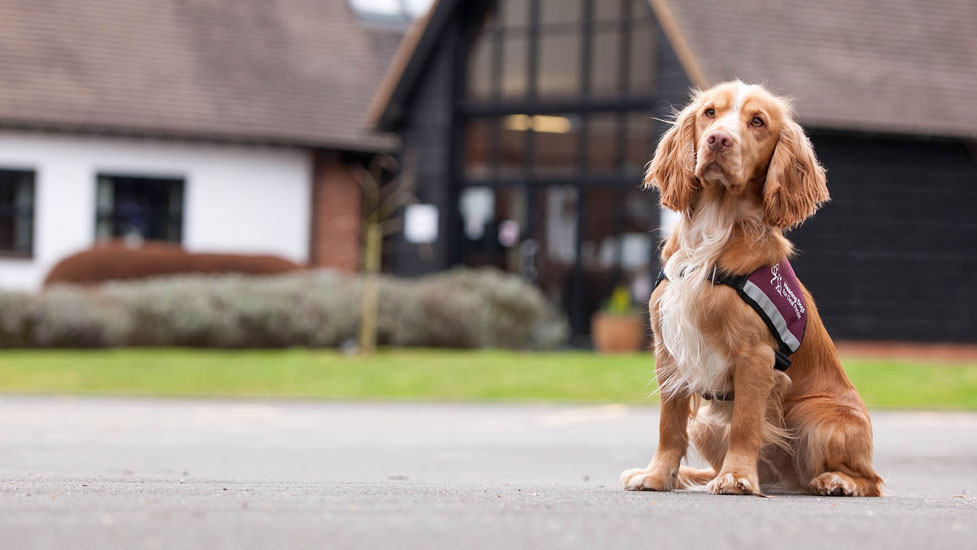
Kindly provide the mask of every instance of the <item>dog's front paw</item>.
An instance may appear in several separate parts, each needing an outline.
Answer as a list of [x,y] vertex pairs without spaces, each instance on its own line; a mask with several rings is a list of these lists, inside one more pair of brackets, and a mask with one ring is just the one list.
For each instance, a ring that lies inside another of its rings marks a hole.
[[847,476],[838,472],[826,472],[814,478],[809,484],[814,493],[826,496],[858,496],[857,485]]
[[624,471],[621,476],[621,480],[625,490],[632,491],[672,491],[675,476],[666,474],[663,475],[654,471],[650,468],[637,468]]
[[722,472],[707,485],[707,491],[712,494],[721,495],[751,495],[755,493],[759,494],[759,484],[756,476],[750,476],[733,472]]

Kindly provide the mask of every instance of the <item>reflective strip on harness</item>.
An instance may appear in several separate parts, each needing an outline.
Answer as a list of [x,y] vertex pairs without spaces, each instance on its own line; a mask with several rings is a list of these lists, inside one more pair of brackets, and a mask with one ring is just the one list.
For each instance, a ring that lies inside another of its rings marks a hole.
[[800,348],[800,343],[793,333],[789,330],[787,322],[777,307],[764,291],[750,281],[746,281],[742,290],[748,296],[759,306],[779,336],[779,340],[783,342],[792,354]]

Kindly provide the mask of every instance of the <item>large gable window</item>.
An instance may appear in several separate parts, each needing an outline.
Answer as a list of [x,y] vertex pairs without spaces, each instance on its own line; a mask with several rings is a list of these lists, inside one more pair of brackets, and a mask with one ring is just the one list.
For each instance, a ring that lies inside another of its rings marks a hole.
[[179,243],[182,239],[184,180],[176,178],[144,177],[121,175],[100,174],[97,179],[97,222],[96,235],[99,240],[114,238],[132,238],[146,240],[160,240]]
[[467,89],[469,99],[513,100],[522,97],[599,99],[649,96],[654,86],[656,27],[646,0],[501,0],[490,7],[474,32],[469,55]]
[[31,255],[33,248],[34,200],[35,175],[33,171],[20,170],[0,169],[0,254]]
[[657,206],[638,189],[645,164],[651,159],[657,127],[651,116],[654,110],[659,29],[647,0],[500,0],[486,3],[483,12],[472,12],[472,24],[467,33],[466,80],[458,112],[466,137],[460,160],[461,260],[470,265],[489,264],[522,274],[537,283],[552,301],[566,307],[576,334],[588,333],[590,315],[617,285],[626,285],[641,302],[650,291],[654,261],[652,229],[657,226]]
[[465,175],[467,180],[535,180],[568,176],[577,181],[593,178],[632,183],[650,157],[655,128],[650,116],[654,99],[658,30],[646,0],[501,0],[491,5],[472,30],[467,57],[466,93],[462,109],[466,126]]

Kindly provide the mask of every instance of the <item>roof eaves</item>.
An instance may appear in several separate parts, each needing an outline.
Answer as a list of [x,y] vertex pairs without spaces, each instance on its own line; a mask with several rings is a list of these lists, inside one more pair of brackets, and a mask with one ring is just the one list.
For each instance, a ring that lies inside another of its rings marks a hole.
[[0,121],[0,129],[6,130],[134,138],[150,138],[205,143],[256,145],[318,149],[331,149],[354,152],[394,151],[399,141],[395,135],[383,133],[374,133],[351,139],[340,139],[312,136],[289,135],[260,132],[259,133],[183,130],[137,126],[125,127],[110,125],[86,123],[69,123],[35,120],[18,120],[6,119]]
[[391,130],[399,118],[401,108],[399,104],[405,101],[421,72],[426,58],[437,42],[437,38],[458,0],[435,0],[426,15],[415,22],[407,32],[391,63],[367,112],[367,127]]
[[648,0],[659,23],[662,27],[666,36],[677,55],[680,63],[693,86],[703,90],[710,87],[711,82],[707,77],[702,67],[692,50],[673,14],[667,0]]
[[855,134],[882,136],[897,138],[909,138],[929,140],[977,140],[977,129],[971,128],[963,128],[943,127],[939,128],[900,124],[896,122],[889,124],[875,123],[877,124],[856,123],[847,119],[805,116],[802,112],[799,117],[799,121],[805,129]]

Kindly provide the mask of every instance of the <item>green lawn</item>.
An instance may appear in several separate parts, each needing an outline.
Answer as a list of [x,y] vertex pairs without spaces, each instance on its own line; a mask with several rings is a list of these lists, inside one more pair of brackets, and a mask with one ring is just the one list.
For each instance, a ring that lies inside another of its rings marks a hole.
[[[653,358],[648,355],[602,356],[587,352],[524,353],[504,351],[388,350],[371,357],[347,356],[333,351],[285,350],[230,351],[171,349],[126,349],[122,350],[0,351],[0,392],[193,396],[266,396],[304,398],[472,400],[500,400],[653,403]],[[977,364],[937,365],[900,361],[845,360],[847,371],[870,407],[890,408],[977,409]]]

